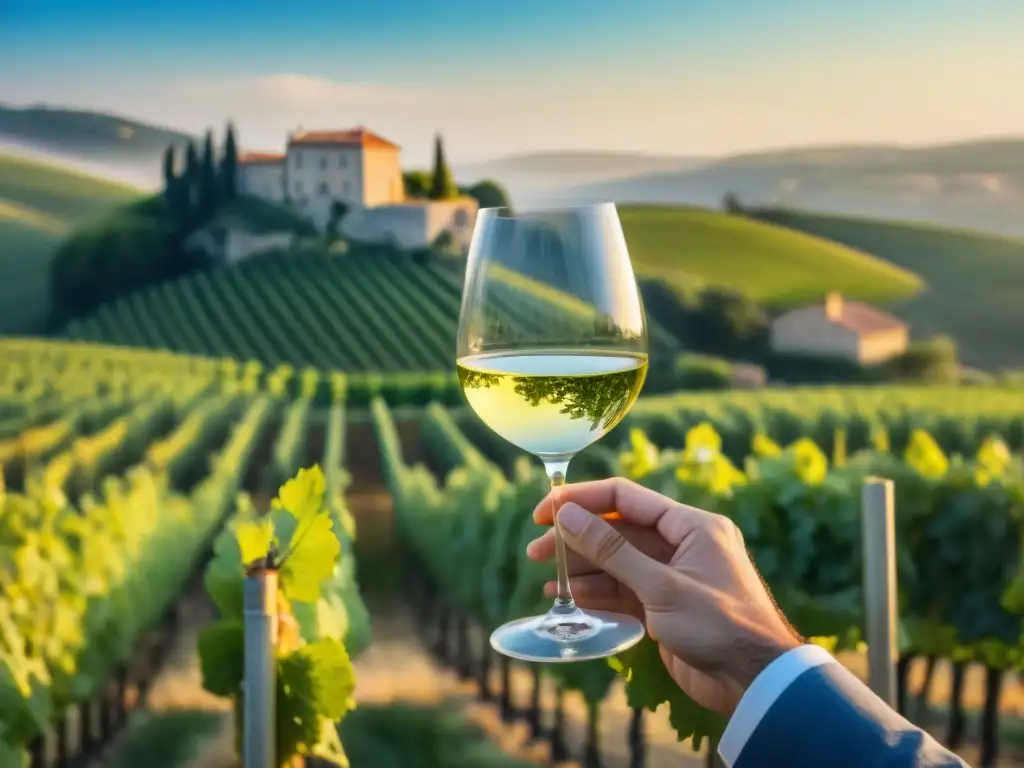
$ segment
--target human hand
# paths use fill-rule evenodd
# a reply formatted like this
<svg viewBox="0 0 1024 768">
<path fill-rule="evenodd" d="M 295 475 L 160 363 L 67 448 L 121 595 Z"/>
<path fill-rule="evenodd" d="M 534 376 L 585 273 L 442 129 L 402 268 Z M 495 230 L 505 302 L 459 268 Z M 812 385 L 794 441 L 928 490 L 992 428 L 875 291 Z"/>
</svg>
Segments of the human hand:
<svg viewBox="0 0 1024 768">
<path fill-rule="evenodd" d="M 729 518 L 689 507 L 622 478 L 560 486 L 536 507 L 533 518 L 540 525 L 553 525 L 554 497 L 560 505 L 557 520 L 567 547 L 567 564 L 573 596 L 580 608 L 628 613 L 643 621 L 651 638 L 659 644 L 662 660 L 674 680 L 699 704 L 728 716 L 757 675 L 777 657 L 800 644 L 800 638 L 780 612 L 747 553 L 741 533 Z M 530 543 L 526 552 L 532 560 L 547 561 L 555 555 L 555 532 L 553 528 Z M 553 598 L 556 592 L 555 582 L 548 582 L 544 593 Z"/>
</svg>

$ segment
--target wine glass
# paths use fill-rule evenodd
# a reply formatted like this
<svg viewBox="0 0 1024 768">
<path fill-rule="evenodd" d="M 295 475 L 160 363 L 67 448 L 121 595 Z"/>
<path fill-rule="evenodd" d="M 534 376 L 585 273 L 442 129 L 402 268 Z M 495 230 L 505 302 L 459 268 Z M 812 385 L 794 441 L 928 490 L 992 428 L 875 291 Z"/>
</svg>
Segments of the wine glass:
<svg viewBox="0 0 1024 768">
<path fill-rule="evenodd" d="M 468 256 L 458 330 L 457 365 L 461 386 L 472 409 L 495 433 L 544 462 L 557 514 L 558 495 L 573 456 L 606 434 L 626 415 L 643 386 L 648 366 L 646 325 L 642 304 L 615 205 L 608 203 L 592 206 L 514 214 L 507 208 L 482 209 L 477 217 Z M 513 658 L 537 662 L 581 661 L 614 655 L 636 644 L 644 635 L 643 625 L 635 617 L 602 611 L 583 611 L 576 606 L 570 590 L 564 541 L 556 528 L 557 596 L 548 614 L 511 621 L 493 632 L 490 643 L 495 650 Z"/>
</svg>

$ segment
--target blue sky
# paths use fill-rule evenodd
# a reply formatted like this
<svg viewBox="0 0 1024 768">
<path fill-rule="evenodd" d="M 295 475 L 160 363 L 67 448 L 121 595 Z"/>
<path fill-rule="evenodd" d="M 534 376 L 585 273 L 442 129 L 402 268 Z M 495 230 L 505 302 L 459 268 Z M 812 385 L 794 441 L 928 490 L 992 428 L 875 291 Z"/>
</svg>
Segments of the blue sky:
<svg viewBox="0 0 1024 768">
<path fill-rule="evenodd" d="M 247 148 L 279 149 L 289 128 L 367 125 L 403 145 L 409 163 L 426 161 L 433 132 L 443 131 L 453 160 L 464 161 L 536 149 L 602 149 L 688 155 L 722 154 L 768 147 L 847 142 L 931 143 L 983 135 L 1024 134 L 1024 3 L 1020 0 L 549 0 L 353 0 L 276 2 L 225 0 L 0 0 L 0 100 L 16 104 L 39 102 L 104 109 L 195 131 L 234 118 Z"/>
</svg>

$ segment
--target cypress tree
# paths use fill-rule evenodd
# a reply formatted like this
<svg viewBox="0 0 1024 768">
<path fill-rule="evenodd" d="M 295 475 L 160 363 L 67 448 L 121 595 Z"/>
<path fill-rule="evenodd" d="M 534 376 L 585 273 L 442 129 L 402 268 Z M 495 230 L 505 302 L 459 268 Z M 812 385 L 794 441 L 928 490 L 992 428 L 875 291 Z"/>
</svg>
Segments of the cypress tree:
<svg viewBox="0 0 1024 768">
<path fill-rule="evenodd" d="M 213 135 L 211 130 L 207 130 L 205 135 L 199 183 L 199 207 L 203 218 L 210 216 L 214 213 L 218 203 L 217 177 L 216 162 L 213 141 Z"/>
<path fill-rule="evenodd" d="M 441 136 L 438 133 L 435 138 L 434 164 L 432 182 L 429 194 L 430 199 L 441 200 L 453 198 L 459 194 L 450 169 L 447 163 Z"/>
<path fill-rule="evenodd" d="M 189 141 L 186 150 L 186 159 L 184 171 L 180 180 L 181 190 L 181 196 L 180 200 L 183 229 L 190 230 L 198 217 L 199 199 L 199 188 L 201 172 L 201 168 L 196 148 L 193 142 Z"/>
<path fill-rule="evenodd" d="M 173 145 L 168 145 L 164 152 L 163 161 L 164 196 L 167 209 L 172 220 L 177 221 L 179 213 L 178 204 L 178 197 L 179 191 L 178 180 L 175 175 L 175 154 Z"/>
<path fill-rule="evenodd" d="M 223 156 L 221 166 L 222 189 L 226 200 L 234 199 L 238 194 L 238 154 L 233 124 L 229 123 L 227 127 Z"/>
</svg>

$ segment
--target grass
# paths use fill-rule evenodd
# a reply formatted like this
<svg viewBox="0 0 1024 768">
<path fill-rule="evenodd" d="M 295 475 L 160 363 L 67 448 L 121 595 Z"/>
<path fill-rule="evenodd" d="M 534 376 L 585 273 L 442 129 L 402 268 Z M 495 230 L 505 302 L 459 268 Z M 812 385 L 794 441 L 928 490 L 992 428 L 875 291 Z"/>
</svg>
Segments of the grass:
<svg viewBox="0 0 1024 768">
<path fill-rule="evenodd" d="M 0 155 L 0 332 L 27 332 L 37 330 L 47 318 L 49 303 L 48 277 L 50 259 L 61 239 L 70 229 L 82 222 L 89 221 L 137 198 L 140 194 L 129 186 L 82 174 L 64 168 L 10 155 Z"/>
<path fill-rule="evenodd" d="M 1024 285 L 1024 241 L 979 233 L 918 224 L 909 224 L 787 211 L 764 211 L 756 214 L 785 226 L 842 243 L 874 254 L 922 276 L 929 288 L 916 296 L 893 307 L 894 311 L 910 323 L 915 334 L 925 336 L 940 333 L 951 335 L 958 344 L 962 361 L 971 366 L 993 369 L 1024 366 L 1024 303 L 1020 298 L 1020 286 Z"/>
<path fill-rule="evenodd" d="M 770 306 L 783 307 L 818 301 L 828 290 L 839 290 L 845 295 L 881 305 L 911 297 L 922 288 L 922 280 L 910 270 L 904 269 L 862 252 L 817 237 L 715 211 L 677 206 L 621 205 L 619 211 L 633 262 L 639 274 L 660 277 L 678 285 L 698 280 L 710 285 L 734 288 Z"/>
</svg>

